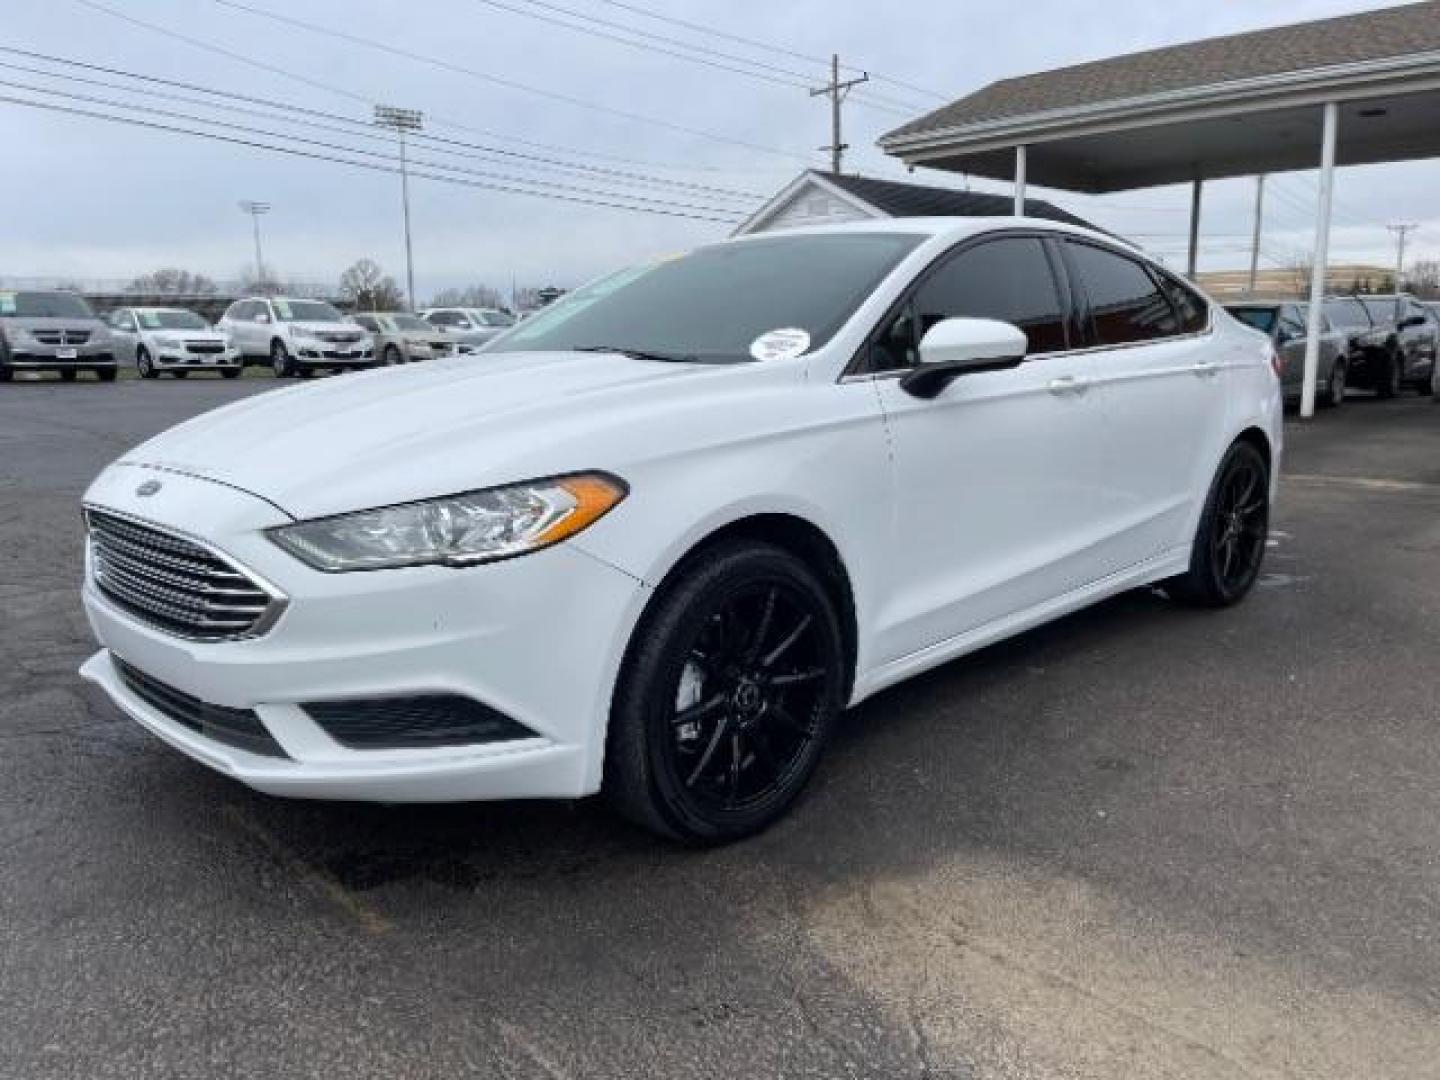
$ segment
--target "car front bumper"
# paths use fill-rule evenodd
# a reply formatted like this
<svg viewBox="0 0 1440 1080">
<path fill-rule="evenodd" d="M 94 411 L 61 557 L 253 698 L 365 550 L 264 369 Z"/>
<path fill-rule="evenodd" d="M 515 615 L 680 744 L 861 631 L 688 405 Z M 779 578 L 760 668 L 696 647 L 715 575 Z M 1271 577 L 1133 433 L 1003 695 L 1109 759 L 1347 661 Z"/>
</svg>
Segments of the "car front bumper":
<svg viewBox="0 0 1440 1080">
<path fill-rule="evenodd" d="M 68 370 L 91 370 L 99 368 L 112 368 L 116 366 L 116 356 L 109 350 L 84 351 L 79 349 L 71 350 L 77 354 L 73 356 L 61 356 L 60 349 L 28 346 L 26 348 L 13 350 L 1 361 L 8 367 L 19 370 L 63 371 Z"/>
<path fill-rule="evenodd" d="M 212 369 L 239 368 L 243 365 L 243 359 L 238 350 L 230 349 L 220 353 L 194 353 L 182 348 L 161 348 L 154 353 L 154 362 L 157 367 L 169 369 L 178 368 L 207 370 Z"/>
<path fill-rule="evenodd" d="M 204 540 L 286 595 L 289 602 L 271 629 L 254 639 L 217 642 L 190 641 L 155 628 L 116 605 L 96 586 L 88 557 L 83 599 L 88 619 L 102 649 L 80 668 L 120 709 L 177 750 L 260 791 L 298 797 L 406 802 L 581 796 L 597 791 L 611 693 L 624 644 L 646 598 L 642 583 L 568 543 L 512 560 L 464 569 L 433 567 L 339 574 L 311 571 L 265 538 L 262 530 L 290 520 L 264 501 L 218 484 L 132 466 L 113 466 L 91 487 L 86 505 L 138 518 L 171 532 L 192 535 L 191 523 L 206 522 Z M 308 703 L 403 698 L 431 694 L 457 695 L 489 707 L 529 729 L 522 739 L 424 748 L 357 749 L 340 744 L 302 707 Z M 209 705 L 252 711 L 286 756 L 256 754 L 203 735 L 133 691 L 115 664 L 117 658 L 152 679 Z M 159 496 L 141 499 L 134 490 L 148 478 L 162 481 Z"/>
</svg>

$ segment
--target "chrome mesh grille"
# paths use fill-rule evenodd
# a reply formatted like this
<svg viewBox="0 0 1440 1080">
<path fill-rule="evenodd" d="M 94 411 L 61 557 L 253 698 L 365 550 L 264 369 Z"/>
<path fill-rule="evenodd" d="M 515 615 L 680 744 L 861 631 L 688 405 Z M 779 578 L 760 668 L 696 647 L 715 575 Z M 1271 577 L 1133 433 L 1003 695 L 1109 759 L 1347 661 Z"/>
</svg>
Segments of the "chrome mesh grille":
<svg viewBox="0 0 1440 1080">
<path fill-rule="evenodd" d="M 254 579 L 222 557 L 192 541 L 134 520 L 87 508 L 95 586 L 112 603 L 150 625 L 185 638 L 207 641 L 221 641 L 255 636 L 268 628 L 283 603 Z"/>
</svg>

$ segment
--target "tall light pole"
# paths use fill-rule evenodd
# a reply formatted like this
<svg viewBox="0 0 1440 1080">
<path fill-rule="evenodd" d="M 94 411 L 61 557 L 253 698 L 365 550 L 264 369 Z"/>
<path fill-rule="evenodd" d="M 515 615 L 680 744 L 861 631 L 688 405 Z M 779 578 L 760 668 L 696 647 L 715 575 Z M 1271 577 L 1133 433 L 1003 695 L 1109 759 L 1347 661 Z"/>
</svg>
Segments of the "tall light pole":
<svg viewBox="0 0 1440 1080">
<path fill-rule="evenodd" d="M 265 202 L 249 200 L 242 200 L 238 204 L 242 211 L 250 215 L 252 219 L 255 253 L 256 275 L 257 287 L 264 288 L 264 269 L 259 222 L 260 216 L 270 211 L 271 205 Z"/>
<path fill-rule="evenodd" d="M 406 157 L 406 134 L 421 131 L 423 120 L 421 111 L 379 105 L 374 106 L 374 124 L 395 131 L 398 138 L 405 236 L 407 285 L 407 303 L 413 311 L 415 305 L 415 297 L 408 189 L 408 173 Z"/>
</svg>

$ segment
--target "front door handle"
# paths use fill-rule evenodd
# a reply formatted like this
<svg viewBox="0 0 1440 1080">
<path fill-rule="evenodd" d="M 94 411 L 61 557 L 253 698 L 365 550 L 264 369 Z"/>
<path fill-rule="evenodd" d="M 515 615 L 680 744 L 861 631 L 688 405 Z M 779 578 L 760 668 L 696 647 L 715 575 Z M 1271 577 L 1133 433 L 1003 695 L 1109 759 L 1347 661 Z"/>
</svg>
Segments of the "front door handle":
<svg viewBox="0 0 1440 1080">
<path fill-rule="evenodd" d="M 1075 376 L 1067 375 L 1057 377 L 1049 381 L 1047 388 L 1052 394 L 1061 395 L 1083 393 L 1088 384 L 1087 380 Z"/>
</svg>

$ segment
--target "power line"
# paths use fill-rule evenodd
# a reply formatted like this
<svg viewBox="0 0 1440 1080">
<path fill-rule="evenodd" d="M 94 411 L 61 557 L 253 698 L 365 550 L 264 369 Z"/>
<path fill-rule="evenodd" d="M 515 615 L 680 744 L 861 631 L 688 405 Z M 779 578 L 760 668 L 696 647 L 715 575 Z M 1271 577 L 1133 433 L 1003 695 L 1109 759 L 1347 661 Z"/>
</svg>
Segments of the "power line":
<svg viewBox="0 0 1440 1080">
<path fill-rule="evenodd" d="M 768 42 L 746 37 L 709 26 L 661 14 L 624 0 L 600 0 L 610 6 L 657 21 L 679 26 L 695 32 L 769 51 L 774 53 L 821 64 L 828 63 L 827 58 L 804 53 Z M 944 101 L 950 100 L 950 96 L 891 77 L 870 72 L 872 79 Z M 846 71 L 857 71 L 861 69 L 846 66 Z"/>
<path fill-rule="evenodd" d="M 398 166 L 354 159 L 312 150 L 272 143 L 82 108 L 0 94 L 0 102 L 53 112 L 102 120 L 155 130 L 187 135 L 250 148 L 263 149 L 296 157 L 331 162 L 378 172 L 398 174 Z M 445 175 L 452 172 L 479 175 L 470 170 L 458 170 L 426 163 L 427 168 L 442 168 L 442 172 L 411 171 L 414 176 L 460 186 L 524 195 L 586 205 L 728 224 L 736 223 L 739 219 L 712 208 L 698 208 L 698 212 L 690 212 L 679 204 L 633 205 L 639 201 L 619 202 L 614 198 L 631 198 L 627 195 L 605 198 L 613 193 L 570 194 L 517 186 L 512 183 L 468 179 L 461 175 Z M 344 154 L 359 154 L 391 162 L 395 159 L 383 154 L 342 146 L 333 148 Z M 316 140 L 302 140 L 297 137 L 228 125 L 233 128 L 278 138 L 317 144 Z M 61 92 L 43 90 L 38 92 L 55 95 Z M 119 108 L 139 108 L 120 104 Z M 519 181 L 533 186 L 534 181 Z"/>
<path fill-rule="evenodd" d="M 0 61 L 0 67 L 36 75 L 189 104 L 334 132 L 373 139 L 384 138 L 373 133 L 367 121 L 254 96 L 224 91 L 192 83 L 172 80 L 0 45 L 0 52 L 35 58 L 52 64 L 69 66 L 143 82 L 193 91 L 214 97 L 260 105 L 268 109 L 331 121 L 347 126 L 339 127 L 293 116 L 278 117 L 256 109 L 143 88 Z M 483 161 L 489 157 L 515 158 L 529 166 L 589 173 L 610 183 L 623 182 L 687 190 L 739 200 L 758 200 L 764 197 L 756 193 L 559 160 L 512 150 L 426 134 L 417 136 L 435 152 Z"/>
<path fill-rule="evenodd" d="M 695 55 L 706 47 L 631 27 L 543 0 L 516 0 L 532 8 L 540 8 L 604 27 L 612 28 L 645 40 L 635 40 L 589 26 L 578 25 L 535 11 L 515 7 L 500 0 L 475 0 L 494 8 L 619 43 L 789 87 L 808 88 L 812 76 L 805 73 L 729 53 L 712 50 Z M 896 99 L 873 95 L 864 104 L 895 115 L 912 116 L 919 107 Z M 712 57 L 752 66 L 762 70 L 750 71 L 719 62 Z M 692 51 L 677 53 L 676 48 Z M 657 46 L 646 42 L 661 42 Z"/>
<path fill-rule="evenodd" d="M 78 4 L 134 26 L 268 73 L 365 105 L 368 109 L 377 103 L 372 97 L 275 65 L 112 8 L 95 0 L 73 0 Z M 437 115 L 433 118 L 436 125 L 470 134 L 499 139 L 548 151 L 639 167 L 687 172 L 754 172 L 755 168 L 737 169 L 704 165 L 685 165 L 641 160 L 612 154 L 576 149 L 476 127 Z"/>
<path fill-rule="evenodd" d="M 519 82 L 437 57 L 360 36 L 338 28 L 322 26 L 286 15 L 233 0 L 210 0 L 215 4 L 295 28 L 431 66 L 470 78 L 541 96 L 567 104 L 670 130 L 675 132 L 741 147 L 766 154 L 809 162 L 804 156 L 735 137 L 693 128 L 662 119 L 571 96 L 554 90 Z M 94 0 L 76 0 L 80 3 L 94 6 Z"/>
</svg>

